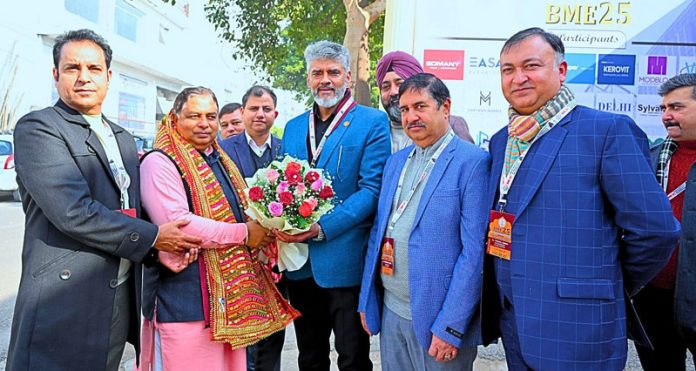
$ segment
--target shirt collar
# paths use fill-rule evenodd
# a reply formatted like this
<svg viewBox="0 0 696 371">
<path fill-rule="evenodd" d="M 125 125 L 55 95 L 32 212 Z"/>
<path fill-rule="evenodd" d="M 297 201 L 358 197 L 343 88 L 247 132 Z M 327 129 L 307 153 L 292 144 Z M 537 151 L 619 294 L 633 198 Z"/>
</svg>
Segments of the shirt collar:
<svg viewBox="0 0 696 371">
<path fill-rule="evenodd" d="M 260 146 L 258 146 L 254 140 L 249 135 L 245 130 L 244 133 L 246 140 L 249 146 L 253 148 L 263 149 L 267 148 L 271 148 L 271 137 L 270 132 L 265 142 Z"/>
<path fill-rule="evenodd" d="M 433 156 L 438 149 L 443 143 L 448 135 L 452 129 L 448 129 L 448 131 L 440 138 L 433 144 L 427 147 L 423 148 L 416 145 L 416 155 L 420 157 L 429 158 Z"/>
</svg>

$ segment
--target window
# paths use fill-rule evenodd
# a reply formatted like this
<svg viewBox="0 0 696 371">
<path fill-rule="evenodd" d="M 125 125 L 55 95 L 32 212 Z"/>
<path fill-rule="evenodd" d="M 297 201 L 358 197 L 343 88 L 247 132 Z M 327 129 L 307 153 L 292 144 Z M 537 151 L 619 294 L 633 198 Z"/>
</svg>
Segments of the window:
<svg viewBox="0 0 696 371">
<path fill-rule="evenodd" d="M 99 22 L 98 21 L 99 9 L 99 1 L 89 0 L 64 0 L 64 5 L 66 10 L 70 12 L 95 23 Z"/>
<path fill-rule="evenodd" d="M 145 98 L 137 95 L 121 92 L 119 95 L 119 105 L 118 122 L 122 127 L 132 130 L 130 131 L 137 130 L 136 131 L 145 129 L 146 119 Z"/>
<path fill-rule="evenodd" d="M 0 156 L 3 156 L 12 155 L 13 153 L 12 143 L 8 141 L 0 140 Z"/>
<path fill-rule="evenodd" d="M 115 10 L 115 32 L 120 35 L 132 41 L 137 41 L 138 25 L 140 18 L 145 14 L 124 0 L 117 0 Z"/>
</svg>

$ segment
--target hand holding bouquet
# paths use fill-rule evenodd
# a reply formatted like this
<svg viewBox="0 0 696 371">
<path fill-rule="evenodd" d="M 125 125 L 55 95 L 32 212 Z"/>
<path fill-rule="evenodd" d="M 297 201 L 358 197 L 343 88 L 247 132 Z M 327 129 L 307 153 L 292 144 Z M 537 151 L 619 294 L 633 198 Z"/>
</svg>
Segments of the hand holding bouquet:
<svg viewBox="0 0 696 371">
<path fill-rule="evenodd" d="M 334 193 L 331 182 L 321 169 L 311 169 L 307 161 L 296 159 L 287 155 L 282 161 L 273 161 L 267 168 L 258 170 L 248 182 L 249 186 L 245 191 L 249 200 L 249 206 L 246 213 L 258 221 L 266 228 L 279 230 L 289 234 L 296 234 L 305 232 L 325 214 L 333 208 Z M 308 259 L 308 246 L 303 243 L 284 243 L 278 240 L 278 266 L 281 271 L 286 269 L 291 271 L 300 269 Z"/>
</svg>

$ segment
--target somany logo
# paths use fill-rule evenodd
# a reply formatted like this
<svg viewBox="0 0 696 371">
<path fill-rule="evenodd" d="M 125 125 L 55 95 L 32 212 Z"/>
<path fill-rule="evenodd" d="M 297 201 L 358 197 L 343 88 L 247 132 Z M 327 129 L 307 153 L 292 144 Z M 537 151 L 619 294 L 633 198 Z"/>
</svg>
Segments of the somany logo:
<svg viewBox="0 0 696 371">
<path fill-rule="evenodd" d="M 439 68 L 445 67 L 450 68 L 456 68 L 462 63 L 459 61 L 427 61 L 425 66 Z"/>
</svg>

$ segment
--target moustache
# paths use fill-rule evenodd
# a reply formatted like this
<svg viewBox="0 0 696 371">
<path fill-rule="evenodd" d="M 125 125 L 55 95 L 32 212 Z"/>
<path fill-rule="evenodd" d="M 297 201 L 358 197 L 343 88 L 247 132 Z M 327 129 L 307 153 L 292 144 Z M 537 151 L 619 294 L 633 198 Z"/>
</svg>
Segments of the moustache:
<svg viewBox="0 0 696 371">
<path fill-rule="evenodd" d="M 665 121 L 663 123 L 666 129 L 667 128 L 675 126 L 679 127 L 680 126 L 678 122 L 674 121 Z"/>
<path fill-rule="evenodd" d="M 317 95 L 319 94 L 319 90 L 325 90 L 330 89 L 335 95 L 337 92 L 337 88 L 330 86 L 319 86 L 314 92 L 315 95 Z"/>
<path fill-rule="evenodd" d="M 425 123 L 421 122 L 413 122 L 415 123 L 411 123 L 407 124 L 407 129 L 418 128 L 424 128 L 426 127 Z"/>
</svg>

